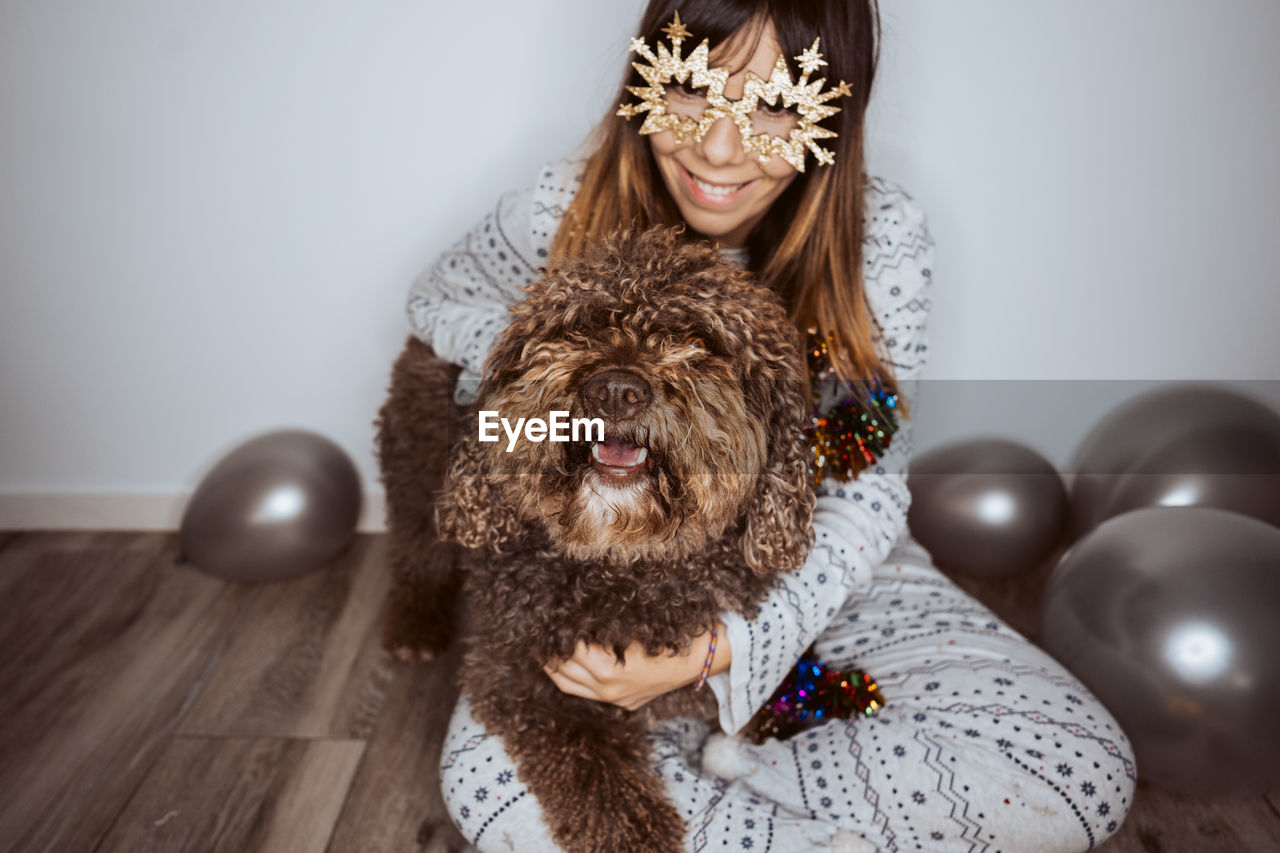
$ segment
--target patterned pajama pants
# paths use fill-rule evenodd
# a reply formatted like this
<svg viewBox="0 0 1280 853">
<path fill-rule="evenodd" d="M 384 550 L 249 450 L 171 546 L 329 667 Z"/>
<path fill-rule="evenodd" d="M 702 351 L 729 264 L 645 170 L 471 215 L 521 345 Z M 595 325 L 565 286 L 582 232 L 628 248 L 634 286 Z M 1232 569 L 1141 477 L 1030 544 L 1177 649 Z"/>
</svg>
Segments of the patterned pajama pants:
<svg viewBox="0 0 1280 853">
<path fill-rule="evenodd" d="M 1006 626 L 937 571 L 925 549 L 906 536 L 875 571 L 871 588 L 850 598 L 815 646 L 819 658 L 840 669 L 863 668 L 877 679 L 887 704 L 876 717 L 833 721 L 784 741 L 770 740 L 760 746 L 709 732 L 702 722 L 671 721 L 652 734 L 656 767 L 687 821 L 686 848 L 692 851 L 946 851 L 1022 853 L 1089 850 L 1115 832 L 1131 805 L 1136 778 L 1131 748 L 1120 728 L 1098 701 L 1051 657 Z M 442 786 L 447 806 L 462 833 L 482 851 L 552 851 L 536 800 L 523 788 L 498 738 L 488 736 L 472 718 L 464 696 L 453 716 L 442 755 Z"/>
</svg>

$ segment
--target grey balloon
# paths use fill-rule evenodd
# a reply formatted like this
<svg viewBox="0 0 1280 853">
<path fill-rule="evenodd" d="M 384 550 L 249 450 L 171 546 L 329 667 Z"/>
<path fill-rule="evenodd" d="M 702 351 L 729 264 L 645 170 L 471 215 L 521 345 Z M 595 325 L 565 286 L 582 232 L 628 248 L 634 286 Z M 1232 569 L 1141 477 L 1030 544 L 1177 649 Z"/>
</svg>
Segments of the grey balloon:
<svg viewBox="0 0 1280 853">
<path fill-rule="evenodd" d="M 1236 511 L 1280 527 L 1280 415 L 1263 403 L 1231 390 L 1203 383 L 1187 383 L 1156 389 L 1125 404 L 1104 418 L 1085 438 L 1070 467 L 1073 475 L 1070 492 L 1072 534 L 1079 537 L 1106 519 L 1137 508 L 1161 506 L 1201 506 Z"/>
<path fill-rule="evenodd" d="M 1038 453 L 1015 442 L 994 437 L 947 444 L 919 456 L 910 463 L 908 485 L 913 497 L 907 522 L 914 537 L 927 549 L 943 570 L 990 577 L 1013 575 L 1042 564 L 1060 542 L 1067 517 L 1067 494 L 1057 470 Z"/>
<path fill-rule="evenodd" d="M 336 443 L 316 433 L 299 430 L 282 430 L 251 439 L 228 454 L 203 478 L 185 509 L 180 531 L 181 557 L 206 573 L 236 581 L 264 581 L 284 579 L 320 567 L 340 552 L 353 538 L 362 503 L 360 480 L 353 462 Z"/>
<path fill-rule="evenodd" d="M 1138 509 L 1104 522 L 1069 549 L 1052 573 L 1042 604 L 1042 645 L 1088 686 L 1118 720 L 1134 746 L 1140 777 L 1195 794 L 1261 794 L 1280 784 L 1280 530 L 1251 517 L 1212 508 L 1161 508 Z"/>
</svg>

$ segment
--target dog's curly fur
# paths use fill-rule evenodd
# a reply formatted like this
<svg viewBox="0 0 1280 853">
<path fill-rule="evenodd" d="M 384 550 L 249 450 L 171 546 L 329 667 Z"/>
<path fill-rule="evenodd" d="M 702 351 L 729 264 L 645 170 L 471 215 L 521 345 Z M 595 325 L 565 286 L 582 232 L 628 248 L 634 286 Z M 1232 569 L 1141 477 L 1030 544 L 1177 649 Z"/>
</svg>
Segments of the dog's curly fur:
<svg viewBox="0 0 1280 853">
<path fill-rule="evenodd" d="M 390 557 L 397 574 L 385 637 L 403 657 L 425 656 L 445 645 L 451 625 L 437 605 L 448 602 L 457 585 L 451 541 L 472 550 L 463 573 L 470 614 L 469 645 L 460 680 L 478 720 L 501 737 L 525 784 L 537 797 L 557 844 L 570 851 L 676 851 L 682 849 L 684 823 L 649 765 L 644 728 L 656 720 L 684 714 L 715 718 L 711 691 L 677 690 L 635 712 L 563 694 L 545 675 L 543 665 L 571 656 L 580 640 L 621 652 L 637 641 L 651 654 L 683 651 L 728 608 L 750 615 L 780 573 L 797 569 L 808 554 L 813 500 L 802 439 L 808 381 L 796 330 L 777 298 L 706 245 L 683 242 L 671 228 L 615 235 L 586 258 L 569 260 L 528 289 L 488 361 L 478 409 L 496 410 L 506 419 L 546 417 L 553 409 L 604 421 L 609 450 L 594 459 L 590 442 L 495 442 L 478 442 L 476 415 L 449 407 L 452 372 L 413 339 L 394 369 L 391 394 L 379 417 L 380 454 L 389 507 Z M 461 430 L 435 511 L 441 542 L 435 542 L 429 512 L 442 464 L 442 430 Z"/>
</svg>

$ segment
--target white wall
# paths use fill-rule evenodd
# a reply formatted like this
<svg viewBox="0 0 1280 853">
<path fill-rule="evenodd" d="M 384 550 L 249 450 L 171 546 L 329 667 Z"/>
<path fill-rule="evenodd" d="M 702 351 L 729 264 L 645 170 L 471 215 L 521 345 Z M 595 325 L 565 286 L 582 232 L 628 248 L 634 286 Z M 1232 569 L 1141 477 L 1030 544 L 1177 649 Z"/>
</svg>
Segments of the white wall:
<svg viewBox="0 0 1280 853">
<path fill-rule="evenodd" d="M 0 3 L 0 524 L 156 526 L 175 523 L 182 497 L 226 450 L 258 432 L 289 425 L 319 430 L 342 443 L 376 492 L 371 423 L 407 328 L 401 307 L 413 273 L 484 213 L 503 190 L 529 183 L 539 163 L 573 149 L 610 101 L 642 3 L 497 1 L 478 8 L 439 2 L 268 0 L 200 5 L 144 0 L 65 3 Z M 1280 314 L 1280 172 L 1274 152 L 1280 151 L 1280 5 L 1268 0 L 1077 0 L 1070 2 L 884 0 L 885 46 L 871 136 L 872 169 L 905 184 L 928 209 L 938 251 L 929 376 L 939 379 L 1280 379 L 1280 351 L 1272 328 Z M 1031 423 L 1008 429 L 1061 464 L 1089 421 L 1046 431 Z M 948 416 L 929 424 L 921 402 L 921 447 L 975 428 Z"/>
</svg>

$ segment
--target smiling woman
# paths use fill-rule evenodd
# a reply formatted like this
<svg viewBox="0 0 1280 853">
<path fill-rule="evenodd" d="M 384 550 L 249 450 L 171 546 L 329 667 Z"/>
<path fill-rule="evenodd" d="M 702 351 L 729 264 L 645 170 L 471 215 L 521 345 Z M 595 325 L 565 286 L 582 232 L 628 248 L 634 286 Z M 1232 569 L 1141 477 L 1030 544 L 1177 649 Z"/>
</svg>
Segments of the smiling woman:
<svg viewBox="0 0 1280 853">
<path fill-rule="evenodd" d="M 469 403 L 476 378 L 497 383 L 509 364 L 543 356 L 527 345 L 552 329 L 525 325 L 513 341 L 508 307 L 524 298 L 524 287 L 572 267 L 619 227 L 676 226 L 680 241 L 708 242 L 783 301 L 789 334 L 808 341 L 811 431 L 805 431 L 816 498 L 809 557 L 796 572 L 781 572 L 751 618 L 731 608 L 674 654 L 604 634 L 620 625 L 664 623 L 616 602 L 590 615 L 595 626 L 540 669 L 561 692 L 628 712 L 648 713 L 672 692 L 704 682 L 717 699 L 719 728 L 731 735 L 744 729 L 812 645 L 821 659 L 843 673 L 862 669 L 878 681 L 886 702 L 873 719 L 829 721 L 785 741 L 708 740 L 710 729 L 695 719 L 665 725 L 649 740 L 649 756 L 686 825 L 684 849 L 864 850 L 993 848 L 1064 853 L 1092 848 L 1116 831 L 1130 803 L 1136 776 L 1129 744 L 1106 710 L 1058 664 L 949 582 L 909 534 L 906 471 L 912 447 L 910 384 L 925 368 L 934 248 L 922 210 L 902 188 L 866 173 L 862 132 L 878 55 L 879 22 L 874 0 L 651 0 L 640 22 L 614 103 L 595 131 L 589 157 L 546 165 L 529 191 L 506 194 L 492 213 L 413 283 L 407 307 L 415 335 L 465 372 L 454 398 Z M 463 696 L 451 722 L 442 769 L 446 802 L 462 832 L 481 849 L 563 850 L 573 840 L 548 830 L 539 795 L 524 784 L 506 747 L 473 717 L 473 697 Z M 580 494 L 610 506 L 645 485 L 641 465 L 664 463 L 633 433 L 606 434 L 606 441 L 575 449 L 558 502 Z M 827 458 L 826 426 L 871 420 L 891 410 L 900 425 L 837 463 Z M 644 389 L 628 380 L 644 348 L 621 346 L 602 371 L 615 374 L 617 388 L 596 388 L 604 405 L 638 405 Z M 697 326 L 678 357 L 714 359 L 724 343 Z M 619 810 L 579 807 L 576 818 L 589 824 L 627 820 Z M 672 493 L 660 493 L 650 533 L 672 520 Z M 626 311 L 610 316 L 590 317 L 619 325 L 600 334 L 625 341 Z M 672 433 L 712 429 L 695 410 Z M 566 358 L 548 356 L 540 370 L 572 373 Z M 613 276 L 615 291 L 637 286 L 629 277 Z M 648 535 L 644 548 L 665 548 L 662 536 Z M 551 528 L 569 516 L 557 512 L 540 522 Z M 716 482 L 708 493 L 715 499 L 729 484 Z M 672 607 L 689 592 L 671 592 Z"/>
<path fill-rule="evenodd" d="M 726 248 L 741 248 L 776 200 L 796 178 L 800 171 L 781 158 L 762 160 L 744 149 L 738 128 L 728 119 L 715 120 L 699 139 L 681 144 L 670 130 L 650 135 L 653 158 L 667 189 L 685 221 L 700 234 L 717 239 Z M 724 96 L 741 102 L 749 74 L 767 81 L 777 60 L 782 54 L 772 23 L 764 21 L 754 24 L 754 30 L 744 30 L 712 52 L 708 63 L 737 70 L 728 75 L 723 88 Z M 712 106 L 707 102 L 706 87 L 694 88 L 681 82 L 666 87 L 669 113 L 700 120 Z M 799 120 L 795 112 L 784 107 L 763 105 L 751 111 L 751 124 L 779 137 L 786 138 Z"/>
</svg>

